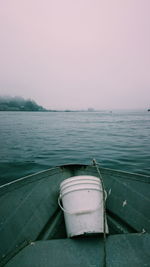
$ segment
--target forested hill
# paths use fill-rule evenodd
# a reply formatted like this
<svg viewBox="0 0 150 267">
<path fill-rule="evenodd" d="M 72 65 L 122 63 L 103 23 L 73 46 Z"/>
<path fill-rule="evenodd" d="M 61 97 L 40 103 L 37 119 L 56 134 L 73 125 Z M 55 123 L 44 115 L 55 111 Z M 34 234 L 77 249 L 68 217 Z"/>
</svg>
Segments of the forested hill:
<svg viewBox="0 0 150 267">
<path fill-rule="evenodd" d="M 20 97 L 0 97 L 0 111 L 46 111 L 46 109 L 41 106 L 40 106 L 34 101 L 30 99 L 25 100 L 24 98 Z"/>
</svg>

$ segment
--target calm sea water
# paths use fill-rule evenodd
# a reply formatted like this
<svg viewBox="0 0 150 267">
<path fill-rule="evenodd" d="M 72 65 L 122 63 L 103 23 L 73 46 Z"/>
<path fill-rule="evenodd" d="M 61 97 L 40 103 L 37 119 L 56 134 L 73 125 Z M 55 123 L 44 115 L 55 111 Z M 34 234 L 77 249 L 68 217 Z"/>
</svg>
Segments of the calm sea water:
<svg viewBox="0 0 150 267">
<path fill-rule="evenodd" d="M 146 111 L 115 111 L 111 113 L 103 112 L 95 113 L 97 112 L 51 112 L 47 113 L 41 112 L 0 112 L 0 183 L 4 183 L 20 177 L 58 165 L 70 163 L 79 163 L 90 164 L 94 157 L 104 167 L 118 169 L 131 172 L 150 175 L 150 113 Z"/>
</svg>

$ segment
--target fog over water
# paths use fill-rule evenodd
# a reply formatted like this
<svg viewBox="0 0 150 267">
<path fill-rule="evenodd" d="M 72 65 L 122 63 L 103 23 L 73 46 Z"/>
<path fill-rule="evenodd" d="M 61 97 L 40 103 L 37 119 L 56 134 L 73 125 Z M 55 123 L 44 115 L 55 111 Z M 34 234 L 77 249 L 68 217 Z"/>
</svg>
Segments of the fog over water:
<svg viewBox="0 0 150 267">
<path fill-rule="evenodd" d="M 91 107 L 98 109 L 135 108 L 142 108 L 147 109 L 150 105 L 150 42 L 150 15 L 149 17 L 150 4 L 150 0 L 128 0 L 124 1 L 116 0 L 110 0 L 106 1 L 102 0 L 45 0 L 41 1 L 37 0 L 28 0 L 24 1 L 16 0 L 2 0 L 0 3 L 0 32 L 1 36 L 0 63 L 0 95 L 17 95 L 33 99 L 39 104 L 47 108 L 58 109 L 85 109 Z"/>
</svg>

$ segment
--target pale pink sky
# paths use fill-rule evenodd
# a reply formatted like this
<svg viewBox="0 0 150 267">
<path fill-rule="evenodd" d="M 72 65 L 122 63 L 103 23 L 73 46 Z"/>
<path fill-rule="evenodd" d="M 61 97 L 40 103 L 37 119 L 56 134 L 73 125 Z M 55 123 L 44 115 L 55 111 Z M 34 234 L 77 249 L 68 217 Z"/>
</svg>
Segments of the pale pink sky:
<svg viewBox="0 0 150 267">
<path fill-rule="evenodd" d="M 150 0 L 41 0 L 0 0 L 0 95 L 18 95 L 33 99 L 43 106 L 50 108 L 72 108 L 76 109 L 92 107 L 99 109 L 130 108 L 149 108 L 150 102 Z"/>
</svg>

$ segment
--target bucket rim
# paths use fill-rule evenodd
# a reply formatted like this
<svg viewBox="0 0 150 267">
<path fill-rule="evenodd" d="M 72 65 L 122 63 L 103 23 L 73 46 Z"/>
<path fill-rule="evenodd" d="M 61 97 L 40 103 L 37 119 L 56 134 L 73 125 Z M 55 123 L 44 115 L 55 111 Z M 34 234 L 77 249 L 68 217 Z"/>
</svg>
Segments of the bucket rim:
<svg viewBox="0 0 150 267">
<path fill-rule="evenodd" d="M 87 180 L 98 181 L 96 182 L 100 183 L 100 179 L 98 177 L 89 175 L 79 175 L 77 176 L 72 176 L 68 178 L 67 178 L 60 183 L 60 188 L 61 188 L 67 183 L 68 183 L 79 180 Z"/>
<path fill-rule="evenodd" d="M 80 181 L 81 182 L 77 181 L 76 183 L 71 184 L 67 184 L 64 186 L 60 188 L 60 193 L 63 194 L 63 192 L 68 191 L 69 188 L 73 188 L 70 190 L 74 191 L 75 190 L 79 190 L 81 189 L 86 190 L 87 188 L 88 186 L 88 188 L 91 187 L 91 189 L 98 189 L 102 190 L 102 187 L 100 183 L 96 183 L 95 181 L 82 181 L 84 180 Z M 81 186 L 85 185 L 84 186 L 84 187 Z"/>
<path fill-rule="evenodd" d="M 80 191 L 87 191 L 85 190 L 91 191 L 89 190 L 94 191 L 98 191 L 102 193 L 103 191 L 100 187 L 98 188 L 86 187 L 88 188 L 78 188 L 74 189 L 66 190 L 66 192 L 60 192 L 61 198 L 62 198 L 66 195 L 73 192 Z"/>
</svg>

